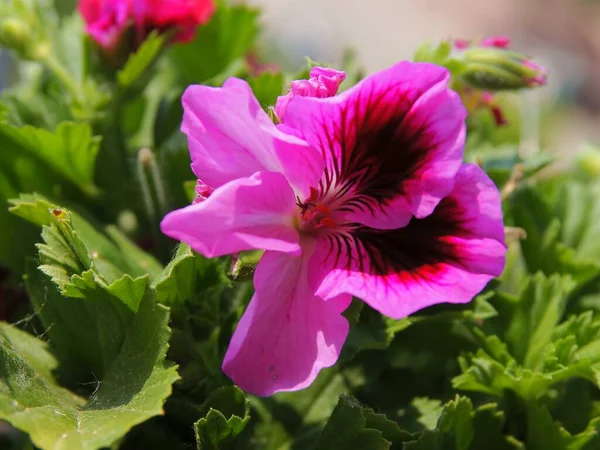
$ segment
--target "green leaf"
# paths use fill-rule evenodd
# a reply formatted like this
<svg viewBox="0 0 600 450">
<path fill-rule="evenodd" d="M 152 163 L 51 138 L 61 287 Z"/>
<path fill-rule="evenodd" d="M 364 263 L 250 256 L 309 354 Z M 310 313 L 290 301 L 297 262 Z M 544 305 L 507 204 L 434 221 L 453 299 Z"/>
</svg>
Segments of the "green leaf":
<svg viewBox="0 0 600 450">
<path fill-rule="evenodd" d="M 317 443 L 315 450 L 340 450 L 344 449 L 385 450 L 391 448 L 391 441 L 385 439 L 381 424 L 388 431 L 391 427 L 392 434 L 400 443 L 402 438 L 411 438 L 409 434 L 403 434 L 393 426 L 389 427 L 388 421 L 376 416 L 372 410 L 363 406 L 351 397 L 341 396 L 337 405 L 324 429 L 322 434 Z"/>
<path fill-rule="evenodd" d="M 207 24 L 198 29 L 195 39 L 190 44 L 173 46 L 170 51 L 170 55 L 172 62 L 185 83 L 200 83 L 205 82 L 239 65 L 246 52 L 252 48 L 259 29 L 258 20 L 258 11 L 245 5 L 227 5 L 224 1 L 220 1 L 215 14 Z"/>
<path fill-rule="evenodd" d="M 470 447 L 474 450 L 478 449 L 495 450 L 508 450 L 523 449 L 522 445 L 513 438 L 503 434 L 505 423 L 505 414 L 497 409 L 497 405 L 492 403 L 483 405 L 476 410 L 473 419 L 473 429 L 475 433 Z"/>
<path fill-rule="evenodd" d="M 204 293 L 213 286 L 218 285 L 223 288 L 230 283 L 225 274 L 222 262 L 216 259 L 210 260 L 194 253 L 187 244 L 180 243 L 173 258 L 161 273 L 157 276 L 152 285 L 156 291 L 158 301 L 167 305 L 182 305 L 185 301 L 193 299 L 200 293 Z"/>
<path fill-rule="evenodd" d="M 561 184 L 561 188 L 554 202 L 553 208 L 561 223 L 561 239 L 564 244 L 575 250 L 578 258 L 600 261 L 600 245 L 597 238 L 600 232 L 600 184 L 585 184 L 574 181 Z"/>
<path fill-rule="evenodd" d="M 448 41 L 443 41 L 436 46 L 435 46 L 429 42 L 424 43 L 418 48 L 413 57 L 414 62 L 430 62 L 438 64 L 444 63 L 450 55 L 452 48 L 452 44 Z"/>
<path fill-rule="evenodd" d="M 42 129 L 26 126 L 19 128 L 4 124 L 0 124 L 0 144 L 7 161 L 0 164 L 0 172 L 6 171 L 13 176 L 19 176 L 16 172 L 11 172 L 11 167 L 22 158 L 18 153 L 23 153 L 34 158 L 48 171 L 71 182 L 86 193 L 92 195 L 98 193 L 93 181 L 96 156 L 99 149 L 99 138 L 92 136 L 92 131 L 88 123 L 77 123 L 63 122 L 52 132 Z"/>
<path fill-rule="evenodd" d="M 547 277 L 539 273 L 530 278 L 522 291 L 510 325 L 506 333 L 505 339 L 509 345 L 511 352 L 525 368 L 534 369 L 540 368 L 543 363 L 543 353 L 547 345 L 551 342 L 554 329 L 562 319 L 568 298 L 575 284 L 569 276 L 561 276 L 557 274 Z"/>
<path fill-rule="evenodd" d="M 224 387 L 212 392 L 202 407 L 205 416 L 194 424 L 198 450 L 216 450 L 221 448 L 225 444 L 232 441 L 244 428 L 250 419 L 249 410 L 249 403 L 242 391 L 235 386 L 231 387 Z"/>
<path fill-rule="evenodd" d="M 284 85 L 283 87 L 284 79 L 283 73 L 279 72 L 276 73 L 267 71 L 256 77 L 251 77 L 248 81 L 253 92 L 263 108 L 275 105 L 278 96 L 283 95 Z"/>
<path fill-rule="evenodd" d="M 110 446 L 134 426 L 153 416 L 161 414 L 163 402 L 171 393 L 171 385 L 178 377 L 175 366 L 164 359 L 169 339 L 168 310 L 155 302 L 152 292 L 147 290 L 133 321 L 128 328 L 122 345 L 104 377 L 98 380 L 97 388 L 87 401 L 60 387 L 49 375 L 57 363 L 47 351 L 46 344 L 5 324 L 0 327 L 0 418 L 29 434 L 35 445 L 43 449 L 89 450 Z"/>
<path fill-rule="evenodd" d="M 30 299 L 49 338 L 54 352 L 61 364 L 60 371 L 62 380 L 69 384 L 91 382 L 97 377 L 102 378 L 110 369 L 111 365 L 121 348 L 129 327 L 133 322 L 140 303 L 147 290 L 147 279 L 143 278 L 134 280 L 126 276 L 106 289 L 96 284 L 90 272 L 86 272 L 77 281 L 77 292 L 82 298 L 63 297 L 42 272 L 31 263 L 26 278 L 26 286 Z"/>
<path fill-rule="evenodd" d="M 141 78 L 158 57 L 163 47 L 165 39 L 165 35 L 160 35 L 156 32 L 152 32 L 146 39 L 134 54 L 130 56 L 123 69 L 117 73 L 117 78 L 120 86 L 125 89 L 130 87 Z"/>
<path fill-rule="evenodd" d="M 600 275 L 600 262 L 588 257 L 582 252 L 578 253 L 576 249 L 569 247 L 562 236 L 563 225 L 556 215 L 551 204 L 542 197 L 540 193 L 529 187 L 525 187 L 517 190 L 511 197 L 508 214 L 514 221 L 514 225 L 523 228 L 527 234 L 527 238 L 520 241 L 523 257 L 530 273 L 541 271 L 548 275 L 554 273 L 571 274 L 579 289 Z"/>
<path fill-rule="evenodd" d="M 444 407 L 440 400 L 423 397 L 416 397 L 411 401 L 411 406 L 415 408 L 419 413 L 418 422 L 427 429 L 435 429 L 437 423 Z"/>
<path fill-rule="evenodd" d="M 470 398 L 457 396 L 456 398 L 445 405 L 434 428 L 423 432 L 418 439 L 405 444 L 403 448 L 407 450 L 436 450 L 440 449 L 457 450 L 477 450 L 485 448 L 491 450 L 506 450 L 523 449 L 519 442 L 509 436 L 504 435 L 504 414 L 497 410 L 497 404 L 486 404 L 474 410 Z"/>
<path fill-rule="evenodd" d="M 471 401 L 465 397 L 457 397 L 456 399 L 446 404 L 437 423 L 435 430 L 429 430 L 424 432 L 417 441 L 407 443 L 404 447 L 407 450 L 426 450 L 451 448 L 457 450 L 469 450 L 474 434 L 472 417 L 473 409 Z"/>
<path fill-rule="evenodd" d="M 351 327 L 348 337 L 344 345 L 343 352 L 341 357 L 342 361 L 348 361 L 355 357 L 360 351 L 374 349 L 384 349 L 388 347 L 394 338 L 396 334 L 407 328 L 414 322 L 408 318 L 397 320 L 385 317 L 367 306 L 363 306 L 360 315 L 360 320 Z"/>
<path fill-rule="evenodd" d="M 153 279 L 162 269 L 161 264 L 153 257 L 140 249 L 115 227 L 111 226 L 106 228 L 107 236 L 97 230 L 80 215 L 62 208 L 37 195 L 21 195 L 18 199 L 12 200 L 12 213 L 37 225 L 43 227 L 42 234 L 45 244 L 38 244 L 43 270 L 53 278 L 63 292 L 67 292 L 71 276 L 91 269 L 96 278 L 100 282 L 109 284 L 121 278 L 125 273 L 137 278 L 148 274 Z M 70 295 L 77 295 L 75 291 L 70 291 Z"/>
<path fill-rule="evenodd" d="M 598 433 L 600 430 L 600 418 L 593 419 L 585 430 L 581 433 L 574 436 L 567 432 L 564 428 L 554 421 L 546 407 L 541 405 L 536 405 L 528 408 L 527 423 L 527 450 L 572 450 L 591 449 L 596 447 L 586 446 L 594 441 L 596 445 L 600 442 L 598 439 Z"/>
</svg>

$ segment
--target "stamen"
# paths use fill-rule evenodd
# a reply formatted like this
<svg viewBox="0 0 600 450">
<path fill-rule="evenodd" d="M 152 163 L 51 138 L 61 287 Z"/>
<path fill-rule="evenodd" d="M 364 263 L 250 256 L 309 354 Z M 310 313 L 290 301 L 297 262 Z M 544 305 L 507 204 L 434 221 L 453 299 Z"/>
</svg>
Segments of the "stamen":
<svg viewBox="0 0 600 450">
<path fill-rule="evenodd" d="M 298 196 L 297 199 L 296 205 L 300 208 L 301 229 L 307 232 L 318 229 L 323 227 L 332 229 L 337 227 L 335 221 L 329 217 L 331 209 L 327 204 L 316 202 L 319 197 L 318 190 L 312 186 L 310 189 L 310 195 L 303 203 Z"/>
<path fill-rule="evenodd" d="M 315 227 L 315 228 L 319 228 L 326 227 L 331 229 L 335 229 L 336 228 L 336 224 L 331 218 L 327 217 L 322 219 L 321 219 Z"/>
<path fill-rule="evenodd" d="M 330 211 L 329 207 L 323 204 L 318 204 L 320 205 L 313 205 L 317 211 L 318 211 L 324 214 L 329 214 L 330 212 Z"/>
</svg>

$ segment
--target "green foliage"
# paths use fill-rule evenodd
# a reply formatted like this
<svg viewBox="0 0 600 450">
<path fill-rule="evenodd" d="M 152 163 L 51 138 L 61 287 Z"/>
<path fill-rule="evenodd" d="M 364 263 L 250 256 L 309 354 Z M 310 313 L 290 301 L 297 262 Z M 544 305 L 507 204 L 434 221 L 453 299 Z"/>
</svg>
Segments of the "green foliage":
<svg viewBox="0 0 600 450">
<path fill-rule="evenodd" d="M 236 387 L 223 387 L 212 392 L 201 408 L 207 412 L 194 426 L 198 450 L 215 449 L 222 449 L 227 442 L 231 442 L 243 429 L 246 425 L 250 418 L 249 413 L 250 406 L 248 401 L 243 392 Z"/>
<path fill-rule="evenodd" d="M 177 378 L 177 373 L 173 365 L 164 360 L 169 337 L 167 309 L 155 303 L 151 292 L 147 291 L 117 353 L 113 356 L 106 373 L 99 379 L 90 398 L 86 400 L 60 387 L 50 374 L 58 364 L 43 342 L 8 325 L 2 325 L 0 332 L 1 355 L 0 362 L 0 418 L 29 433 L 34 443 L 41 448 L 93 449 L 109 446 L 135 425 L 162 412 L 162 404 L 171 392 L 171 385 Z"/>
<path fill-rule="evenodd" d="M 122 70 L 117 73 L 117 78 L 120 86 L 125 89 L 131 87 L 148 69 L 158 57 L 162 49 L 165 40 L 164 36 L 157 33 L 152 33 L 146 39 L 135 53 L 131 55 Z"/>
<path fill-rule="evenodd" d="M 219 0 L 216 13 L 210 22 L 199 29 L 193 42 L 184 46 L 175 46 L 170 51 L 170 60 L 185 83 L 209 83 L 213 80 L 222 80 L 225 74 L 234 74 L 245 65 L 244 58 L 247 51 L 251 49 L 258 34 L 258 11 L 245 5 L 228 5 L 223 1 Z"/>
</svg>

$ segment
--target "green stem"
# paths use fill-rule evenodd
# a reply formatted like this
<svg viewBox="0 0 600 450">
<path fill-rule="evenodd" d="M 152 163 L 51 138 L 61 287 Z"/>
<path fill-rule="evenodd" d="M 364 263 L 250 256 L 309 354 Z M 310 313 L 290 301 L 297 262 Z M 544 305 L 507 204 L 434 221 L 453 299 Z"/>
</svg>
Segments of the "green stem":
<svg viewBox="0 0 600 450">
<path fill-rule="evenodd" d="M 84 106 L 82 91 L 81 93 L 81 87 L 71 76 L 61 63 L 49 52 L 42 52 L 38 58 L 38 60 L 46 66 L 62 83 L 66 88 L 70 90 L 77 104 Z"/>
</svg>

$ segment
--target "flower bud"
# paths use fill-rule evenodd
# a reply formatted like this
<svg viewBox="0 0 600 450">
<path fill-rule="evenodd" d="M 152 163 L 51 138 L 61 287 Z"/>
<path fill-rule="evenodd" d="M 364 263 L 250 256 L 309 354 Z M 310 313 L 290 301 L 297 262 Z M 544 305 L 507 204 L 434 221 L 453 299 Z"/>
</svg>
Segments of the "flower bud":
<svg viewBox="0 0 600 450">
<path fill-rule="evenodd" d="M 0 44 L 6 47 L 14 50 L 20 53 L 25 53 L 30 43 L 30 39 L 29 39 L 31 30 L 27 24 L 18 18 L 10 17 L 3 20 L 0 24 Z"/>
<path fill-rule="evenodd" d="M 310 72 L 310 78 L 307 80 L 296 80 L 291 82 L 290 90 L 286 95 L 278 97 L 276 104 L 273 111 L 275 113 L 278 122 L 283 122 L 288 103 L 289 103 L 294 96 L 325 98 L 336 95 L 340 85 L 346 79 L 346 73 L 335 69 L 314 66 Z"/>
<path fill-rule="evenodd" d="M 583 176 L 585 178 L 592 179 L 596 179 L 600 177 L 600 149 L 594 146 L 588 144 L 582 148 L 582 150 L 576 155 L 574 164 L 578 174 Z"/>
<path fill-rule="evenodd" d="M 544 68 L 534 63 L 523 54 L 496 47 L 478 47 L 465 50 L 462 55 L 465 65 L 465 69 L 461 74 L 462 79 L 472 87 L 487 91 L 494 91 L 538 87 L 546 84 L 547 72 Z"/>
<path fill-rule="evenodd" d="M 229 278 L 235 281 L 244 281 L 251 280 L 254 274 L 256 267 L 263 255 L 264 251 L 262 250 L 252 250 L 250 251 L 244 251 L 232 256 L 232 261 L 230 269 L 228 273 Z"/>
<path fill-rule="evenodd" d="M 120 229 L 127 234 L 130 235 L 134 234 L 138 228 L 138 220 L 135 214 L 131 210 L 127 209 L 120 212 L 117 218 L 117 224 Z"/>
</svg>

